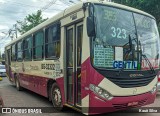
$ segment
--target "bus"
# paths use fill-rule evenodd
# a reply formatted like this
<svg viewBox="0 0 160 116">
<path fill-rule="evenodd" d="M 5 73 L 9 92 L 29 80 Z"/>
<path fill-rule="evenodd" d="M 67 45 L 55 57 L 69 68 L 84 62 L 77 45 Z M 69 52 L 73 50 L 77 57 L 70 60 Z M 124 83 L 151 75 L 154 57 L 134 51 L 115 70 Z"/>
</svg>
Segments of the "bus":
<svg viewBox="0 0 160 116">
<path fill-rule="evenodd" d="M 53 103 L 53 107 L 58 110 L 62 110 L 64 106 L 70 107 L 87 115 L 104 113 L 109 112 L 113 112 L 118 110 L 122 110 L 134 107 L 138 107 L 150 104 L 154 102 L 156 97 L 159 66 L 159 35 L 156 23 L 155 18 L 149 14 L 133 8 L 110 2 L 89 0 L 85 2 L 81 2 L 69 7 L 63 11 L 51 18 L 30 30 L 18 38 L 14 40 L 5 47 L 6 61 L 6 67 L 8 78 L 12 83 L 16 85 L 17 90 L 24 88 L 28 89 L 36 93 L 46 97 Z"/>
</svg>

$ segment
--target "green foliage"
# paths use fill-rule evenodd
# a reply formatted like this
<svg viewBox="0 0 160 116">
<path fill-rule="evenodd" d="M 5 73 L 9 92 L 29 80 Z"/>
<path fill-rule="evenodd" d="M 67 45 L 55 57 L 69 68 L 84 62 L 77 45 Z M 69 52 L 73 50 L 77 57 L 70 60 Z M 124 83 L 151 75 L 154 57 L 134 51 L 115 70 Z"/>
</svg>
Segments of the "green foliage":
<svg viewBox="0 0 160 116">
<path fill-rule="evenodd" d="M 160 0 L 111 0 L 117 3 L 123 4 L 128 6 L 136 8 L 146 12 L 152 15 L 156 18 L 157 23 L 159 26 L 159 32 L 160 30 Z"/>
<path fill-rule="evenodd" d="M 25 21 L 17 21 L 17 22 L 19 26 L 18 27 L 18 31 L 22 34 L 28 31 L 39 24 L 45 21 L 46 20 L 48 19 L 44 19 L 42 18 L 42 14 L 41 10 L 38 10 L 34 15 L 33 13 L 26 16 L 24 20 Z"/>
</svg>

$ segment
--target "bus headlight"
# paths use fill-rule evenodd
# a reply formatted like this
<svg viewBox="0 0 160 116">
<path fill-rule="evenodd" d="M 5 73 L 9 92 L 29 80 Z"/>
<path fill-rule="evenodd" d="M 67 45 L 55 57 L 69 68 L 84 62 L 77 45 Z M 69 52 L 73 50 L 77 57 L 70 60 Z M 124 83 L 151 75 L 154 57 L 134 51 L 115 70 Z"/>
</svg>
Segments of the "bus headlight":
<svg viewBox="0 0 160 116">
<path fill-rule="evenodd" d="M 99 96 L 108 100 L 111 100 L 113 98 L 111 94 L 110 94 L 105 90 L 100 87 L 96 86 L 92 84 L 90 84 L 90 87 L 89 87 L 91 91 L 92 91 Z"/>
<path fill-rule="evenodd" d="M 155 85 L 150 92 L 153 93 L 157 90 L 157 85 Z"/>
</svg>

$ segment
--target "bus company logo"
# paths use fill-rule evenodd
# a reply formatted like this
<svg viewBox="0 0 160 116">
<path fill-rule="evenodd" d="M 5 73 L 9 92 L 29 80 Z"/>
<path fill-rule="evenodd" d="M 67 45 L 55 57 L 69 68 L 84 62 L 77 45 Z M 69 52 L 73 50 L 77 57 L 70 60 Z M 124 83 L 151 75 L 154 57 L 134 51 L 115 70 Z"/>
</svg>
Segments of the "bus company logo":
<svg viewBox="0 0 160 116">
<path fill-rule="evenodd" d="M 141 77 L 145 75 L 141 74 L 131 74 L 128 76 L 133 77 Z"/>
</svg>

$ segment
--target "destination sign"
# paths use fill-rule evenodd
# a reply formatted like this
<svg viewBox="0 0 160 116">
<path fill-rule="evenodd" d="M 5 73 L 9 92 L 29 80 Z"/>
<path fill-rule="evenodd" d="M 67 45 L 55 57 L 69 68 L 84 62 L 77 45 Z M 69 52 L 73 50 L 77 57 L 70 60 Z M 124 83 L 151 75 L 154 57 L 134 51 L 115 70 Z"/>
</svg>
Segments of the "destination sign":
<svg viewBox="0 0 160 116">
<path fill-rule="evenodd" d="M 95 45 L 94 50 L 94 65 L 98 67 L 112 67 L 114 56 L 113 58 L 114 54 L 114 48 L 110 47 L 111 46 L 104 47 L 100 45 Z"/>
<path fill-rule="evenodd" d="M 113 68 L 118 69 L 124 68 L 125 69 L 137 69 L 137 64 L 138 66 L 137 61 L 114 61 L 113 64 Z"/>
</svg>

